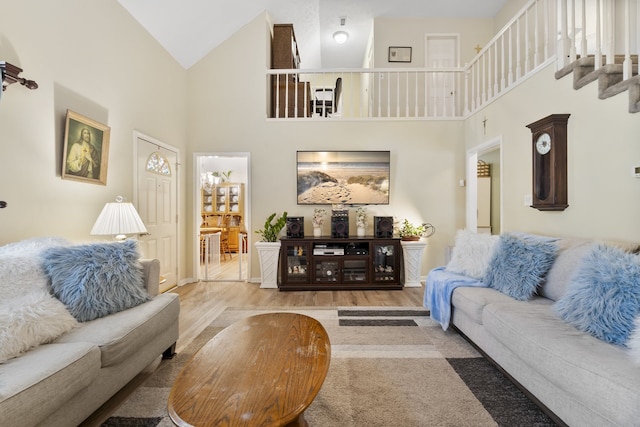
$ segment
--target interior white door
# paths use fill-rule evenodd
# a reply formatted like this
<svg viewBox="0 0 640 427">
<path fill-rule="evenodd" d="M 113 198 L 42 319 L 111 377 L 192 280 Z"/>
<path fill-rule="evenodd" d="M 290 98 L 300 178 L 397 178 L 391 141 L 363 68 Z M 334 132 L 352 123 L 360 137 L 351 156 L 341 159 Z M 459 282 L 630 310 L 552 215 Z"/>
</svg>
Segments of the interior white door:
<svg viewBox="0 0 640 427">
<path fill-rule="evenodd" d="M 166 291 L 177 285 L 178 269 L 177 255 L 178 237 L 177 204 L 177 152 L 148 140 L 138 135 L 137 140 L 137 178 L 138 210 L 149 234 L 141 237 L 140 246 L 143 258 L 156 258 L 160 260 L 161 275 L 160 292 Z"/>
<path fill-rule="evenodd" d="M 454 115 L 456 111 L 455 97 L 456 91 L 456 82 L 454 73 L 440 73 L 436 72 L 427 76 L 427 107 L 428 115 L 433 116 L 447 116 Z M 427 34 L 425 42 L 426 49 L 425 56 L 425 67 L 432 68 L 458 67 L 458 35 L 453 35 Z"/>
</svg>

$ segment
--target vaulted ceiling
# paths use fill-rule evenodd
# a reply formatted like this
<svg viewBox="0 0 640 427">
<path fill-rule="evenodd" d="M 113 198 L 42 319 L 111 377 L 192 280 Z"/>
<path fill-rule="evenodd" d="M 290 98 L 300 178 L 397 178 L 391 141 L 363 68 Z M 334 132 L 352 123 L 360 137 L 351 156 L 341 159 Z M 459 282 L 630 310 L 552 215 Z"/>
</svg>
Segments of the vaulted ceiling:
<svg viewBox="0 0 640 427">
<path fill-rule="evenodd" d="M 266 10 L 274 23 L 293 23 L 302 59 L 301 68 L 357 68 L 362 66 L 367 43 L 373 28 L 373 19 L 377 17 L 473 17 L 492 18 L 508 0 L 117 0 L 183 67 L 189 68 L 261 13 Z M 341 28 L 349 33 L 349 40 L 340 46 L 332 39 L 332 34 Z M 345 18 L 345 25 L 341 27 L 341 18 Z"/>
</svg>

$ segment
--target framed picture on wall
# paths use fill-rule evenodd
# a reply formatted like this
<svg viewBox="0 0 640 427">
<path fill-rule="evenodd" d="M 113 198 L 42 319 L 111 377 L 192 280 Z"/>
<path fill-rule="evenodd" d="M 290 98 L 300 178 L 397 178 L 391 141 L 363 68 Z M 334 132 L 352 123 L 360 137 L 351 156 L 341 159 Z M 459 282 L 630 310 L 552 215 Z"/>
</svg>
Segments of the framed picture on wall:
<svg viewBox="0 0 640 427">
<path fill-rule="evenodd" d="M 410 63 L 412 59 L 412 47 L 404 47 L 390 46 L 388 56 L 388 62 L 399 62 Z"/>
<path fill-rule="evenodd" d="M 108 154 L 110 131 L 110 127 L 67 109 L 65 125 L 64 146 L 62 165 L 62 178 L 83 181 L 97 184 L 106 185 L 107 178 Z"/>
</svg>

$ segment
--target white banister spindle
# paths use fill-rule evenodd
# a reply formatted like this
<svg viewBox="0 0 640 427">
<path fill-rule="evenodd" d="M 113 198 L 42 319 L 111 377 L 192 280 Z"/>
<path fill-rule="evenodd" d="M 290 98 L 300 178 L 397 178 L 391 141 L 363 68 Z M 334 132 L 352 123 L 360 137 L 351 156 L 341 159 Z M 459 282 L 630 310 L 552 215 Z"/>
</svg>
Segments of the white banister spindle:
<svg viewBox="0 0 640 427">
<path fill-rule="evenodd" d="M 596 37 L 595 41 L 596 47 L 596 51 L 594 61 L 594 69 L 599 69 L 602 65 L 602 54 L 603 56 L 602 48 L 601 25 L 601 5 L 600 0 L 596 0 L 596 18 L 595 22 L 596 26 Z"/>
<path fill-rule="evenodd" d="M 551 0 L 544 0 L 544 16 L 543 20 L 544 24 L 544 57 L 543 61 L 546 61 L 550 57 L 549 53 L 550 49 L 549 45 L 552 39 L 550 35 L 551 34 L 549 26 L 550 21 L 549 16 L 550 18 L 549 1 Z"/>
<path fill-rule="evenodd" d="M 409 73 L 405 71 L 405 77 L 406 81 L 405 90 L 405 116 L 409 118 Z"/>
<path fill-rule="evenodd" d="M 414 108 L 414 117 L 418 118 L 419 114 L 419 104 L 418 95 L 418 86 L 419 73 L 416 71 L 414 74 L 414 79 L 415 83 L 414 88 L 414 97 L 415 101 Z"/>
<path fill-rule="evenodd" d="M 381 97 L 382 91 L 381 82 L 382 74 L 380 73 L 378 73 L 377 81 L 378 83 L 377 100 L 378 98 L 378 115 L 376 116 L 380 117 L 382 116 L 381 107 Z"/>
<path fill-rule="evenodd" d="M 570 62 L 574 62 L 577 58 L 576 45 L 576 26 L 575 21 L 576 5 L 576 1 L 574 0 L 571 2 L 570 19 L 570 52 L 569 50 L 570 58 Z"/>
<path fill-rule="evenodd" d="M 423 103 L 424 107 L 424 117 L 427 117 L 428 115 L 428 74 L 426 71 L 424 74 L 424 98 Z"/>
<path fill-rule="evenodd" d="M 525 22 L 524 37 L 525 41 L 524 50 L 524 70 L 525 74 L 529 72 L 530 68 L 530 53 L 529 20 L 529 9 L 526 9 L 524 17 Z"/>
<path fill-rule="evenodd" d="M 508 42 L 508 84 L 510 87 L 512 83 L 513 85 L 514 80 L 513 69 L 513 37 L 512 26 L 510 26 L 508 31 L 509 37 Z"/>
<path fill-rule="evenodd" d="M 632 71 L 631 50 L 631 21 L 630 0 L 625 0 L 625 18 L 624 22 L 625 52 L 625 57 L 623 65 L 623 81 L 631 78 Z"/>
<path fill-rule="evenodd" d="M 396 72 L 396 88 L 395 92 L 396 96 L 396 113 L 395 117 L 400 117 L 400 76 L 399 72 Z"/>
<path fill-rule="evenodd" d="M 605 40 L 606 48 L 604 53 L 605 53 L 606 64 L 615 64 L 615 0 L 604 0 L 605 10 L 605 21 L 604 19 Z"/>
<path fill-rule="evenodd" d="M 279 115 L 280 95 L 279 87 L 280 83 L 280 75 L 276 73 L 275 80 L 276 82 L 274 91 L 275 93 L 275 107 L 274 116 L 279 119 Z"/>
<path fill-rule="evenodd" d="M 470 113 L 469 90 L 469 69 L 468 67 L 464 73 L 464 83 L 465 87 L 464 96 L 464 108 L 465 114 L 469 114 Z"/>
<path fill-rule="evenodd" d="M 503 34 L 500 39 L 501 39 L 501 81 L 500 86 L 501 90 L 505 90 L 506 88 L 506 79 L 507 73 L 505 55 L 505 37 Z"/>
<path fill-rule="evenodd" d="M 560 17 L 559 21 L 560 23 L 560 37 L 558 41 L 557 48 L 557 69 L 561 69 L 569 64 L 569 45 L 567 17 L 567 0 L 560 0 L 560 9 L 559 7 Z"/>
<path fill-rule="evenodd" d="M 581 49 L 580 56 L 586 58 L 588 54 L 587 37 L 586 38 L 587 30 L 587 25 L 586 14 L 587 16 L 586 7 L 586 0 L 582 0 L 582 10 L 581 23 L 582 27 L 581 36 Z"/>
<path fill-rule="evenodd" d="M 496 96 L 499 94 L 499 84 L 498 86 L 499 76 L 500 72 L 498 66 L 498 47 L 497 43 L 494 43 L 493 47 L 494 53 L 494 65 L 493 86 L 493 95 Z"/>
<path fill-rule="evenodd" d="M 540 63 L 540 24 L 538 18 L 540 11 L 540 4 L 537 0 L 534 5 L 533 23 L 533 68 L 537 68 Z"/>
<path fill-rule="evenodd" d="M 521 20 L 519 17 L 516 22 L 516 79 L 519 80 L 522 76 L 522 56 L 521 35 L 521 26 L 520 24 Z"/>
</svg>

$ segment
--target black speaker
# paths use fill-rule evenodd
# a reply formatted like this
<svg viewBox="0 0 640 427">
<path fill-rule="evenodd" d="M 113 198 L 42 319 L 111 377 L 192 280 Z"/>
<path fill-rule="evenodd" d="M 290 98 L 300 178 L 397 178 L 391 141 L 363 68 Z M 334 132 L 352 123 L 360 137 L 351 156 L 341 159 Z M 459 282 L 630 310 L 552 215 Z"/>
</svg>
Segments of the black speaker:
<svg viewBox="0 0 640 427">
<path fill-rule="evenodd" d="M 374 233 L 375 237 L 388 238 L 393 237 L 393 217 L 384 217 L 374 216 Z"/>
<path fill-rule="evenodd" d="M 304 217 L 286 217 L 286 236 L 289 238 L 304 238 Z"/>
<path fill-rule="evenodd" d="M 332 216 L 331 221 L 331 236 L 334 238 L 349 238 L 349 223 L 348 216 Z"/>
</svg>

